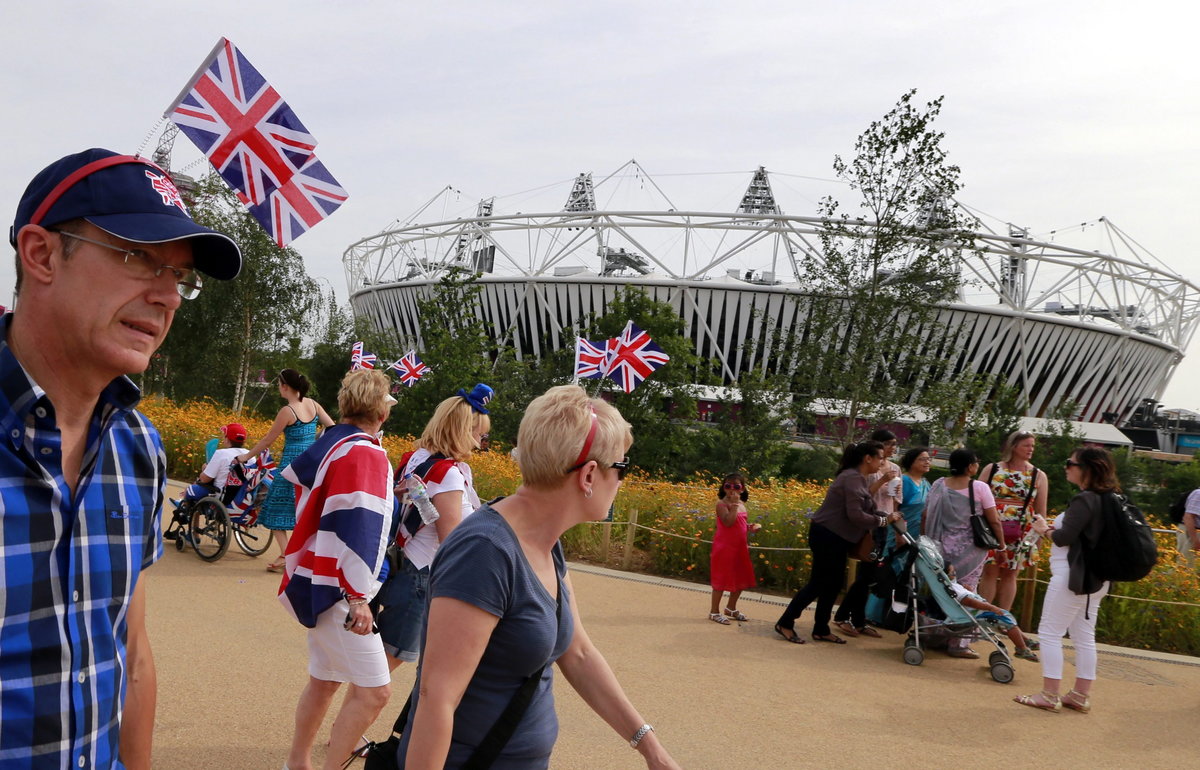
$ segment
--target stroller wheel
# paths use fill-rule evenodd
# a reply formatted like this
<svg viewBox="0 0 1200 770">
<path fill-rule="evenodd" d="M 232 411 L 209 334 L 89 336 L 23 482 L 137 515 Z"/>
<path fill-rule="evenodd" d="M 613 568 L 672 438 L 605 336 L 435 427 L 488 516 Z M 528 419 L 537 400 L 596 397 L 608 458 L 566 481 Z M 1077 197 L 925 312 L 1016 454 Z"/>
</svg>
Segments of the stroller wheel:
<svg viewBox="0 0 1200 770">
<path fill-rule="evenodd" d="M 903 659 L 906 664 L 915 666 L 922 665 L 924 658 L 924 653 L 918 646 L 906 646 L 903 651 Z"/>
<path fill-rule="evenodd" d="M 996 662 L 991 665 L 990 672 L 992 677 L 996 682 L 1006 684 L 1012 682 L 1015 674 L 1012 666 L 1006 662 Z"/>
<path fill-rule="evenodd" d="M 989 656 L 988 660 L 990 666 L 994 666 L 998 663 L 1008 663 L 1008 660 L 1005 654 L 999 650 L 994 650 Z"/>
<path fill-rule="evenodd" d="M 181 536 L 178 532 L 176 538 L 174 539 L 175 545 L 176 550 L 180 552 L 184 551 L 185 543 L 185 538 Z"/>
</svg>

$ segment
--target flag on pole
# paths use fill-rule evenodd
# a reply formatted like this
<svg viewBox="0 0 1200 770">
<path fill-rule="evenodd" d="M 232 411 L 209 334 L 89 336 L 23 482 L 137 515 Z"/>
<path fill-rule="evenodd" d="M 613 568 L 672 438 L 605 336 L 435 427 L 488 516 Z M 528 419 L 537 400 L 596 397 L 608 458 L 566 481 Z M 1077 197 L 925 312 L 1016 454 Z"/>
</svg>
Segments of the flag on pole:
<svg viewBox="0 0 1200 770">
<path fill-rule="evenodd" d="M 222 37 L 186 86 L 164 114 L 203 151 L 219 174 L 280 246 L 285 246 L 343 203 L 347 194 L 313 155 L 317 142 L 287 103 L 230 41 Z"/>
<path fill-rule="evenodd" d="M 423 376 L 431 372 L 430 368 L 417 357 L 415 350 L 408 352 L 397 361 L 390 366 L 396 371 L 402 383 L 410 388 Z"/>
<path fill-rule="evenodd" d="M 598 379 L 603 377 L 607 371 L 608 353 L 606 347 L 607 343 L 597 343 L 589 341 L 581 337 L 577 339 L 575 351 L 575 378 L 580 379 Z"/>
<path fill-rule="evenodd" d="M 669 356 L 652 340 L 648 334 L 629 321 L 620 335 L 608 343 L 609 356 L 606 374 L 627 393 L 631 392 L 647 377 L 669 361 Z"/>
<path fill-rule="evenodd" d="M 355 342 L 352 347 L 351 360 L 351 370 L 364 369 L 373 369 L 377 358 L 374 354 L 365 352 L 363 342 Z"/>
</svg>

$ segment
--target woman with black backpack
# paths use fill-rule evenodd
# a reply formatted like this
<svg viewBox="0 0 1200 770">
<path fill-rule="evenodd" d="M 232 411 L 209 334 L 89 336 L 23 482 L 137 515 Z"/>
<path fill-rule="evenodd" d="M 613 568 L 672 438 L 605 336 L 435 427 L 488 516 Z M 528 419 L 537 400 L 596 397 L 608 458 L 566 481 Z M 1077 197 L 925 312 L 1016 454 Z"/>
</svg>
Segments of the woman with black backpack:
<svg viewBox="0 0 1200 770">
<path fill-rule="evenodd" d="M 1066 462 L 1065 479 L 1082 490 L 1069 503 L 1067 509 L 1050 524 L 1041 516 L 1034 517 L 1033 528 L 1040 536 L 1049 533 L 1053 543 L 1050 556 L 1051 579 L 1045 596 L 1038 630 L 1041 646 L 1043 688 L 1040 693 L 1017 696 L 1014 700 L 1022 705 L 1057 712 L 1064 706 L 1086 714 L 1091 708 L 1089 693 L 1096 675 L 1095 629 L 1100 602 L 1109 590 L 1109 582 L 1096 577 L 1085 565 L 1085 543 L 1098 543 L 1104 524 L 1104 508 L 1121 488 L 1110 453 L 1102 448 L 1085 447 L 1076 450 Z M 1062 638 L 1068 630 L 1075 650 L 1076 679 L 1073 689 L 1060 697 L 1060 685 L 1063 675 Z"/>
</svg>

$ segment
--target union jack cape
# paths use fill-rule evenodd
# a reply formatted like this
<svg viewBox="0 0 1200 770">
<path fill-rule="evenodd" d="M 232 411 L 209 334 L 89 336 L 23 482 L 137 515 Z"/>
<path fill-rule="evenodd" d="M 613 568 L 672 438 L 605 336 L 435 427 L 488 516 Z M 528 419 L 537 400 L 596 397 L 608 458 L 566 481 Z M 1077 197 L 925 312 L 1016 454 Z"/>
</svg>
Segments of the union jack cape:
<svg viewBox="0 0 1200 770">
<path fill-rule="evenodd" d="M 285 555 L 285 570 L 279 591 L 280 601 L 303 626 L 314 628 L 319 615 L 335 605 L 345 594 L 370 599 L 379 590 L 379 577 L 388 544 L 394 504 L 393 473 L 385 450 L 375 439 L 352 425 L 339 424 L 325 431 L 319 439 L 282 472 L 283 479 L 297 485 L 297 523 Z"/>
<path fill-rule="evenodd" d="M 174 102 L 164 113 L 208 158 L 216 170 L 281 248 L 337 209 L 347 198 L 346 192 L 314 155 L 316 140 L 274 88 L 230 41 L 222 37 Z"/>
<path fill-rule="evenodd" d="M 669 356 L 652 340 L 648 334 L 629 321 L 620 335 L 608 342 L 608 364 L 606 374 L 627 393 L 631 392 L 647 377 L 669 361 Z"/>
</svg>

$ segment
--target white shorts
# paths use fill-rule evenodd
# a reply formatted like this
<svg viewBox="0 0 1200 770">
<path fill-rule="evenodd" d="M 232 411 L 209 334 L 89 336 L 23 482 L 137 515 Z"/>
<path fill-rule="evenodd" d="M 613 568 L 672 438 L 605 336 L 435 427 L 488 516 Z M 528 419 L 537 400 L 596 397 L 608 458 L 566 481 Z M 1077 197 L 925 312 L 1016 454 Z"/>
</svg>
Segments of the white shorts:
<svg viewBox="0 0 1200 770">
<path fill-rule="evenodd" d="M 378 633 L 363 636 L 346 630 L 343 625 L 350 608 L 344 599 L 318 616 L 316 627 L 308 630 L 309 663 L 309 674 L 314 678 L 325 681 L 349 682 L 361 687 L 379 687 L 390 684 L 391 677 L 382 641 Z"/>
</svg>

